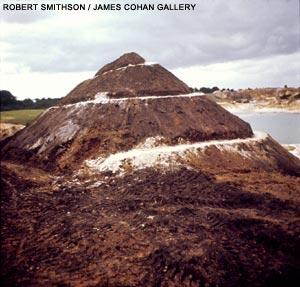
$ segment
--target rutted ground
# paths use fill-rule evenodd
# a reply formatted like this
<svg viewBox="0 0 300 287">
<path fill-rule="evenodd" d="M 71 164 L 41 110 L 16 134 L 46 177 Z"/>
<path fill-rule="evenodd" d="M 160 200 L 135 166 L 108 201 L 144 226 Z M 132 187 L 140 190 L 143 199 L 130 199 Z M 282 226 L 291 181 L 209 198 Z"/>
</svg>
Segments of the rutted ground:
<svg viewBox="0 0 300 287">
<path fill-rule="evenodd" d="M 7 163 L 2 169 L 4 173 L 1 200 L 2 226 L 1 231 L 2 243 L 1 256 L 2 281 L 5 286 L 79 286 L 246 286 L 294 286 L 299 278 L 299 269 L 297 251 L 300 245 L 299 202 L 295 200 L 299 195 L 300 178 L 274 173 L 270 179 L 270 173 L 261 171 L 257 174 L 247 171 L 225 173 L 219 178 L 199 171 L 182 168 L 170 171 L 148 169 L 136 171 L 122 177 L 98 176 L 48 177 L 37 170 L 30 170 L 32 175 L 45 178 L 37 182 L 23 176 L 27 173 Z M 241 177 L 248 179 L 247 185 L 240 181 Z M 285 191 L 290 197 L 282 197 Z M 255 190 L 250 190 L 247 186 L 252 186 Z"/>
</svg>

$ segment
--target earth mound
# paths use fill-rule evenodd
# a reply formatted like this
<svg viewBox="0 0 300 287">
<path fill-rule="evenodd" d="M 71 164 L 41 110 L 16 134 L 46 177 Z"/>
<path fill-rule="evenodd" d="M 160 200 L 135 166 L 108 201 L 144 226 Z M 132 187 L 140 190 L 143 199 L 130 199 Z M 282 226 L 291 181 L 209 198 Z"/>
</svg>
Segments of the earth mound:
<svg viewBox="0 0 300 287">
<path fill-rule="evenodd" d="M 48 167 L 73 168 L 75 163 L 77 167 L 85 160 L 95 156 L 107 156 L 111 153 L 129 150 L 148 139 L 158 137 L 162 138 L 162 144 L 174 145 L 185 142 L 196 142 L 210 140 L 230 139 L 251 137 L 253 135 L 250 125 L 228 112 L 206 97 L 194 95 L 190 96 L 144 98 L 114 99 L 103 99 L 74 104 L 55 107 L 50 109 L 42 115 L 28 127 L 22 131 L 4 147 L 5 155 L 25 160 L 33 160 Z"/>
<path fill-rule="evenodd" d="M 94 78 L 81 84 L 62 100 L 60 105 L 49 109 L 29 126 L 14 137 L 4 146 L 5 158 L 16 158 L 26 161 L 33 161 L 47 168 L 56 169 L 74 168 L 74 164 L 81 166 L 82 162 L 94 157 L 107 156 L 111 153 L 130 150 L 150 138 L 161 138 L 161 143 L 168 145 L 175 145 L 181 143 L 189 143 L 213 140 L 244 138 L 251 137 L 253 133 L 249 124 L 231 114 L 209 99 L 198 94 L 186 94 L 190 91 L 187 86 L 168 71 L 156 64 L 148 65 L 142 57 L 134 53 L 128 53 L 100 69 Z M 115 98 L 121 95 L 124 97 Z"/>
<path fill-rule="evenodd" d="M 94 78 L 86 80 L 74 88 L 61 102 L 61 104 L 67 104 L 94 99 L 95 95 L 102 92 L 108 92 L 110 97 L 114 98 L 127 97 L 132 97 L 160 95 L 171 95 L 186 94 L 190 93 L 190 88 L 170 72 L 158 64 L 148 63 L 140 56 L 135 53 L 125 54 L 115 61 L 106 65 L 97 72 Z"/>
<path fill-rule="evenodd" d="M 48 109 L 27 127 L 1 143 L 1 226 L 1 282 L 3 286 L 214 286 L 298 286 L 299 278 L 299 223 L 300 161 L 264 132 L 252 132 L 250 125 L 230 113 L 208 98 L 197 94 L 188 94 L 188 87 L 159 65 L 148 65 L 139 55 L 130 53 L 99 70 L 94 79 L 84 82 L 66 97 L 59 106 Z"/>
</svg>

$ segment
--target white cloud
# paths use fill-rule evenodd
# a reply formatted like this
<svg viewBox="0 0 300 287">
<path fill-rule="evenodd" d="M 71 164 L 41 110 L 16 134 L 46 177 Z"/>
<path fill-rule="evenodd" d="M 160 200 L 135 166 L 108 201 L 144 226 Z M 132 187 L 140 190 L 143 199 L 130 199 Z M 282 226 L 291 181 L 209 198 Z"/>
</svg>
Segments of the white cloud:
<svg viewBox="0 0 300 287">
<path fill-rule="evenodd" d="M 8 90 L 16 97 L 21 100 L 27 98 L 35 99 L 36 98 L 56 98 L 65 96 L 69 92 L 78 84 L 84 80 L 93 76 L 93 73 L 88 71 L 84 72 L 76 72 L 54 73 L 28 72 L 8 73 L 4 74 L 0 77 L 0 81 L 1 89 Z"/>
<path fill-rule="evenodd" d="M 33 95 L 38 98 L 41 93 L 47 95 L 63 96 L 75 85 L 86 78 L 84 75 L 92 75 L 102 66 L 118 57 L 125 52 L 136 51 L 148 60 L 158 62 L 167 68 L 175 70 L 190 86 L 217 85 L 227 87 L 297 84 L 299 77 L 296 67 L 299 48 L 299 0 L 247 0 L 243 1 L 235 0 L 202 0 L 197 2 L 197 9 L 193 12 L 126 12 L 122 11 L 100 12 L 66 12 L 12 13 L 4 15 L 1 10 L 0 36 L 1 74 L 1 89 L 10 89 L 17 96 L 21 98 Z M 97 0 L 79 0 L 83 2 L 93 2 Z M 59 3 L 66 0 L 58 0 Z M 104 0 L 107 3 L 113 2 Z"/>
<path fill-rule="evenodd" d="M 194 66 L 185 68 L 181 68 L 173 70 L 176 75 L 192 87 L 200 87 L 205 86 L 209 87 L 216 86 L 220 88 L 239 88 L 274 87 L 281 87 L 285 85 L 298 87 L 300 84 L 300 52 L 288 55 L 279 55 L 261 59 L 241 60 L 207 65 L 203 66 Z"/>
<path fill-rule="evenodd" d="M 159 62 L 172 68 L 194 65 L 200 65 L 260 57 L 266 57 L 273 55 L 294 53 L 299 47 L 299 33 L 298 8 L 299 2 L 295 0 L 258 0 L 254 1 L 220 0 L 211 1 L 203 0 L 197 2 L 197 10 L 192 12 L 126 12 L 122 11 L 100 12 L 70 12 L 66 11 L 44 13 L 44 18 L 36 18 L 33 13 L 34 22 L 23 23 L 18 16 L 15 22 L 1 22 L 1 41 L 11 46 L 8 55 L 4 51 L 0 51 L 4 55 L 5 61 L 14 62 L 29 66 L 32 71 L 50 71 L 54 72 L 92 70 L 97 70 L 101 65 L 125 52 L 132 51 L 140 52 L 144 56 Z M 161 2 L 154 0 L 150 2 Z"/>
<path fill-rule="evenodd" d="M 298 63 L 300 62 L 300 52 L 294 54 L 275 56 L 263 59 L 242 60 L 223 63 L 212 64 L 203 66 L 194 66 L 172 70 L 173 73 L 192 87 L 200 87 L 205 86 L 209 87 L 216 86 L 220 88 L 232 88 L 281 87 L 286 84 L 289 86 L 299 86 L 300 80 L 300 68 Z M 93 77 L 96 71 L 53 73 L 31 72 L 25 69 L 17 70 L 12 67 L 6 67 L 6 71 L 0 79 L 0 84 L 3 89 L 10 90 L 19 99 L 23 99 L 28 97 L 32 99 L 46 97 L 63 97 L 69 92 L 78 84 L 84 80 Z"/>
</svg>

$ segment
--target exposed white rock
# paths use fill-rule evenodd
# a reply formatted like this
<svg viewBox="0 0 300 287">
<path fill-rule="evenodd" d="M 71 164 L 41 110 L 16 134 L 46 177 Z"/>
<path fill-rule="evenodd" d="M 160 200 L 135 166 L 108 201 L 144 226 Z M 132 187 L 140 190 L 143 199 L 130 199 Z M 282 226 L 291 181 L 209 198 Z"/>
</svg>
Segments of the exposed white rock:
<svg viewBox="0 0 300 287">
<path fill-rule="evenodd" d="M 29 150 L 34 149 L 42 145 L 43 143 L 43 139 L 41 138 L 39 138 L 33 145 L 29 147 Z"/>
<path fill-rule="evenodd" d="M 158 63 L 152 62 L 143 62 L 145 63 L 138 64 L 132 65 L 134 64 L 129 64 L 126 66 L 115 69 L 110 70 L 105 72 L 99 75 L 104 75 L 108 73 L 114 72 L 115 71 L 126 70 L 128 68 L 140 66 L 151 66 L 156 64 Z M 100 76 L 98 75 L 94 77 Z"/>
<path fill-rule="evenodd" d="M 124 166 L 130 166 L 135 169 L 140 169 L 157 165 L 167 166 L 171 163 L 176 165 L 176 159 L 178 156 L 183 157 L 190 152 L 196 152 L 202 149 L 204 149 L 210 146 L 214 146 L 221 150 L 229 150 L 240 154 L 246 157 L 250 156 L 249 152 L 239 149 L 237 145 L 243 143 L 259 142 L 267 138 L 268 134 L 261 132 L 255 132 L 253 137 L 244 139 L 222 140 L 215 140 L 190 144 L 183 144 L 172 146 L 160 146 L 151 148 L 135 148 L 129 151 L 112 154 L 106 158 L 100 157 L 96 159 L 86 160 L 85 162 L 88 167 L 97 170 L 101 172 L 108 171 L 116 172 L 121 171 Z"/>
<path fill-rule="evenodd" d="M 47 137 L 43 138 L 39 138 L 33 145 L 29 146 L 26 148 L 30 150 L 38 148 L 40 149 L 36 153 L 40 153 L 47 149 L 48 145 L 53 141 L 64 143 L 72 139 L 78 131 L 79 131 L 80 127 L 78 124 L 72 123 L 74 122 L 70 119 L 62 126 L 58 129 L 56 130 L 52 130 Z"/>
<path fill-rule="evenodd" d="M 96 94 L 94 99 L 97 101 L 100 101 L 101 102 L 109 99 L 107 95 L 109 94 L 105 92 L 100 92 Z"/>
<path fill-rule="evenodd" d="M 258 104 L 257 101 L 254 100 L 249 103 L 226 103 L 228 102 L 221 103 L 223 102 L 219 102 L 217 103 L 230 112 L 234 114 L 251 113 L 300 113 L 300 109 L 290 109 L 277 107 L 273 107 L 263 106 Z"/>
<path fill-rule="evenodd" d="M 141 149 L 146 149 L 153 148 L 159 145 L 162 145 L 160 144 L 164 139 L 164 137 L 160 136 L 156 136 L 154 137 L 150 137 L 148 138 L 143 142 L 137 145 L 136 148 Z"/>
<path fill-rule="evenodd" d="M 59 141 L 64 142 L 71 140 L 79 129 L 80 129 L 80 126 L 76 124 L 70 119 L 52 135 L 54 139 L 58 139 Z"/>
<path fill-rule="evenodd" d="M 92 100 L 77 102 L 78 103 L 64 105 L 64 107 L 71 107 L 78 108 L 92 104 L 107 104 L 111 103 L 116 104 L 121 104 L 127 101 L 143 101 L 147 102 L 147 100 L 152 99 L 158 99 L 179 98 L 185 98 L 200 97 L 204 95 L 201 93 L 195 93 L 176 95 L 155 96 L 134 97 L 114 98 L 110 98 L 106 95 L 110 94 L 107 92 L 102 92 L 96 94 L 94 99 Z M 57 107 L 51 107 L 54 108 L 59 108 Z"/>
<path fill-rule="evenodd" d="M 200 97 L 204 95 L 205 94 L 197 92 L 193 93 L 176 95 L 154 96 L 135 97 L 113 98 L 109 98 L 108 96 L 109 92 L 100 92 L 95 95 L 94 99 L 85 101 L 77 102 L 78 103 L 64 105 L 64 107 L 69 108 L 79 109 L 83 107 L 91 105 L 104 104 L 118 104 L 123 108 L 127 106 L 128 105 L 126 105 L 128 101 L 142 101 L 146 105 L 148 104 L 147 100 L 154 99 L 159 99 L 180 98 L 187 98 Z M 60 108 L 60 106 L 54 106 L 44 111 L 42 115 L 46 114 L 49 110 Z M 72 112 L 72 110 L 69 111 Z"/>
</svg>

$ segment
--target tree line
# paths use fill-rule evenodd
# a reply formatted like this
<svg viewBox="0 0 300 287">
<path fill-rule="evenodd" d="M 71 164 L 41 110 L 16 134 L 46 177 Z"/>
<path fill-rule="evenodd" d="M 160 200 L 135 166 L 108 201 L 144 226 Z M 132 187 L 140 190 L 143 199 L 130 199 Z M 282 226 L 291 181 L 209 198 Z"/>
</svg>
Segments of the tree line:
<svg viewBox="0 0 300 287">
<path fill-rule="evenodd" d="M 6 90 L 0 90 L 0 107 L 1 111 L 15 110 L 26 109 L 42 109 L 49 108 L 49 107 L 57 105 L 60 99 L 61 98 L 44 98 L 38 99 L 38 98 L 34 100 L 28 98 L 23 100 L 17 100 L 17 98 L 8 91 Z"/>
<path fill-rule="evenodd" d="M 234 92 L 234 89 L 228 89 L 228 88 L 226 89 L 224 88 L 220 90 L 217 86 L 215 86 L 211 88 L 207 87 L 195 88 L 192 88 L 193 93 L 194 92 L 201 92 L 205 94 L 209 94 L 214 92 L 217 91 L 227 91 L 225 90 L 229 91 Z"/>
</svg>

